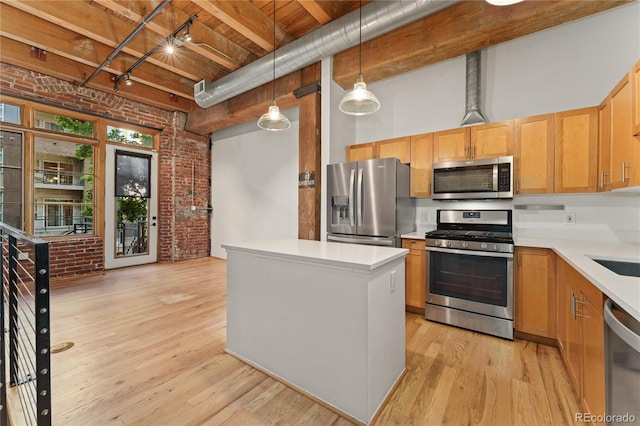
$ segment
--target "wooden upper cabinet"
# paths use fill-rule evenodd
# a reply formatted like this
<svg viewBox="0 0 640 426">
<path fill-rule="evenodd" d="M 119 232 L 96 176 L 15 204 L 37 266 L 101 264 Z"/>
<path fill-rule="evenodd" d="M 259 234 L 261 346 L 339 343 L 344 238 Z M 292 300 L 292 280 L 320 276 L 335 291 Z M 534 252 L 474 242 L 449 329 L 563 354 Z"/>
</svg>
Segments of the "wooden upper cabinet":
<svg viewBox="0 0 640 426">
<path fill-rule="evenodd" d="M 555 113 L 555 169 L 554 188 L 556 193 L 596 192 L 597 174 L 598 114 L 598 106 Z"/>
<path fill-rule="evenodd" d="M 383 140 L 375 142 L 377 146 L 377 158 L 398 158 L 403 163 L 408 165 L 411 161 L 411 147 L 410 136 Z"/>
<path fill-rule="evenodd" d="M 632 77 L 633 101 L 632 100 L 633 116 L 633 134 L 639 136 L 640 136 L 640 61 L 638 61 L 633 68 L 631 73 Z"/>
<path fill-rule="evenodd" d="M 490 158 L 513 155 L 513 120 L 486 124 L 443 131 L 434 133 L 434 145 L 433 154 L 435 163 L 451 161 L 461 161 L 472 159 Z"/>
<path fill-rule="evenodd" d="M 598 174 L 597 191 L 607 191 L 611 182 L 611 161 L 610 157 L 611 141 L 611 98 L 607 97 L 599 107 L 599 125 L 598 148 Z"/>
<path fill-rule="evenodd" d="M 514 148 L 515 178 L 514 187 L 516 194 L 528 194 L 553 193 L 554 184 L 554 114 L 536 116 L 514 120 Z"/>
<path fill-rule="evenodd" d="M 461 128 L 437 132 L 433 135 L 433 162 L 436 163 L 451 161 L 460 161 L 468 159 L 470 148 L 470 129 L 466 126 L 465 128 Z"/>
<path fill-rule="evenodd" d="M 537 248 L 516 247 L 516 252 L 515 317 L 515 330 L 522 332 L 556 340 L 556 282 L 555 255 L 552 250 Z"/>
<path fill-rule="evenodd" d="M 506 121 L 473 126 L 470 129 L 470 145 L 469 158 L 474 159 L 489 158 L 513 155 L 513 119 Z"/>
<path fill-rule="evenodd" d="M 410 197 L 429 197 L 431 193 L 432 165 L 433 161 L 433 134 L 431 133 L 417 135 L 411 136 L 411 182 Z"/>
<path fill-rule="evenodd" d="M 614 189 L 633 185 L 631 177 L 631 170 L 639 165 L 637 161 L 634 161 L 632 151 L 633 138 L 632 131 L 632 91 L 630 74 L 627 74 L 616 86 L 609 96 L 611 112 L 610 130 L 611 134 L 609 146 L 610 166 L 610 176 L 609 189 Z M 640 182 L 636 182 L 635 185 L 640 185 Z"/>
<path fill-rule="evenodd" d="M 346 161 L 349 162 L 372 159 L 376 158 L 376 154 L 375 149 L 376 147 L 374 143 L 364 143 L 366 144 L 351 145 L 346 147 Z"/>
</svg>

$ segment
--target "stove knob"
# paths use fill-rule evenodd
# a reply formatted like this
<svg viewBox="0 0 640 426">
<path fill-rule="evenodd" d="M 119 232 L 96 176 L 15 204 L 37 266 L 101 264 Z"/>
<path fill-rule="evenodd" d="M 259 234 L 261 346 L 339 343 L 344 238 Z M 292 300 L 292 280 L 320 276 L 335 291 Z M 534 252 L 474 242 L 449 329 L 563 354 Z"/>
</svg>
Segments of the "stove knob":
<svg viewBox="0 0 640 426">
<path fill-rule="evenodd" d="M 469 243 L 465 241 L 465 242 L 462 243 L 462 247 L 466 249 L 467 248 L 469 247 Z"/>
<path fill-rule="evenodd" d="M 440 241 L 439 240 L 435 240 L 432 245 L 434 246 L 438 246 L 440 245 Z"/>
<path fill-rule="evenodd" d="M 445 243 L 444 241 L 444 246 L 449 247 L 451 246 L 451 242 L 450 241 L 446 241 Z"/>
<path fill-rule="evenodd" d="M 498 245 L 496 244 L 493 245 L 493 250 L 496 251 L 498 251 Z"/>
<path fill-rule="evenodd" d="M 481 249 L 487 249 L 487 244 L 485 243 L 481 243 Z"/>
</svg>

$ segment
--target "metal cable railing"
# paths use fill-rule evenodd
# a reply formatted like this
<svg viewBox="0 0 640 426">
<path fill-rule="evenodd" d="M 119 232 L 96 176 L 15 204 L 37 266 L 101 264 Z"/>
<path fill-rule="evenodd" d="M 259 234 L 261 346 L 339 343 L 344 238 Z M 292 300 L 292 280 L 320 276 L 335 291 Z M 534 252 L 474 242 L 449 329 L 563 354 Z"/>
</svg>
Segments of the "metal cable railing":
<svg viewBox="0 0 640 426">
<path fill-rule="evenodd" d="M 0 240 L 2 245 L 0 283 L 2 287 L 0 294 L 0 327 L 3 331 L 0 336 L 0 425 L 8 425 L 8 410 L 14 410 L 22 415 L 21 424 L 42 426 L 51 424 L 50 335 L 49 290 L 49 243 L 43 240 L 26 234 L 19 230 L 0 222 Z M 8 399 L 7 392 L 15 392 L 18 398 Z M 6 383 L 13 389 L 9 391 Z M 7 383 L 7 372 L 10 378 Z"/>
</svg>

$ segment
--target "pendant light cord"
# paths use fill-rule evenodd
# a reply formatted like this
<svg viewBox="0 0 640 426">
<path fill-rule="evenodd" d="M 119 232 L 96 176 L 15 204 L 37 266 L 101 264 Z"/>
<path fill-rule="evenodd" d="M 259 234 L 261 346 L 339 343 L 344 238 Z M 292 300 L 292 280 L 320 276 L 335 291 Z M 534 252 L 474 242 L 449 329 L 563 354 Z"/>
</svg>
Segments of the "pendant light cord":
<svg viewBox="0 0 640 426">
<path fill-rule="evenodd" d="M 359 76 L 362 76 L 362 9 L 361 11 L 362 5 L 362 0 L 360 0 L 359 5 Z"/>
<path fill-rule="evenodd" d="M 274 103 L 275 101 L 275 78 L 276 56 L 276 52 L 275 54 L 276 48 L 276 0 L 274 0 L 273 3 L 274 10 L 273 11 L 273 71 L 272 94 L 272 99 Z"/>
</svg>

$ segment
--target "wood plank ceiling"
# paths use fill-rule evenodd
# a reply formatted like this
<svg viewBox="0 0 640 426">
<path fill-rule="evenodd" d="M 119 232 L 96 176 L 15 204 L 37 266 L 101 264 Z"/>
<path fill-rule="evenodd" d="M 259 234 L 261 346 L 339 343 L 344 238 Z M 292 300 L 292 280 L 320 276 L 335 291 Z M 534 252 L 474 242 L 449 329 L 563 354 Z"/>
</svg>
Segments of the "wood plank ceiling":
<svg viewBox="0 0 640 426">
<path fill-rule="evenodd" d="M 191 17 L 198 15 L 189 30 L 194 41 L 185 43 L 172 55 L 166 55 L 162 49 L 150 56 L 131 73 L 132 86 L 126 86 L 120 81 L 118 95 L 170 110 L 208 114 L 214 112 L 201 110 L 194 102 L 194 83 L 203 79 L 214 81 L 273 51 L 273 3 L 268 0 L 172 0 L 89 81 L 91 75 L 159 4 L 162 0 L 0 0 L 0 61 L 107 92 L 114 93 L 114 78 L 126 71 L 142 57 L 165 40 Z M 625 3 L 631 0 L 572 1 L 526 1 L 511 8 L 496 8 L 480 0 L 462 2 L 363 45 L 363 70 L 369 83 L 585 16 Z M 276 47 L 280 47 L 358 8 L 361 2 L 350 0 L 278 0 L 276 6 Z M 335 56 L 334 79 L 345 88 L 352 85 L 357 71 L 357 46 Z M 201 131 L 212 131 L 205 120 Z"/>
</svg>

